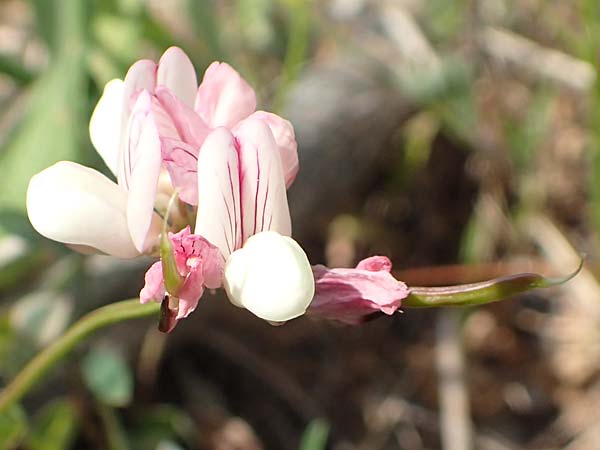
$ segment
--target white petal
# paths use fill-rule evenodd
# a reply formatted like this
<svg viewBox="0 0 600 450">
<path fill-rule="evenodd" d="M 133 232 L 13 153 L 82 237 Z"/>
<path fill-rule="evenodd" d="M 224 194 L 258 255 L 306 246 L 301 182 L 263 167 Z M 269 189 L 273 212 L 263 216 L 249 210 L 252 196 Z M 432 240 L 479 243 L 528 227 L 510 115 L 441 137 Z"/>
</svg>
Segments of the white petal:
<svg viewBox="0 0 600 450">
<path fill-rule="evenodd" d="M 170 47 L 163 54 L 159 62 L 157 74 L 157 85 L 162 85 L 166 87 L 176 94 L 178 98 L 190 107 L 193 107 L 198 86 L 196 74 L 193 66 L 187 55 L 179 47 Z"/>
<path fill-rule="evenodd" d="M 314 277 L 307 256 L 298 243 L 291 238 L 270 231 L 257 234 L 248 239 L 243 248 L 236 251 L 229 256 L 224 271 L 224 287 L 231 302 L 238 306 L 244 307 L 260 318 L 275 322 L 283 322 L 304 314 L 314 295 Z"/>
<path fill-rule="evenodd" d="M 278 149 L 273 136 L 268 126 L 261 120 L 251 118 L 241 121 L 233 132 L 239 144 L 240 180 L 243 232 L 242 236 L 243 242 L 249 237 L 259 232 L 271 230 L 287 236 L 291 235 L 291 222 L 282 165 Z"/>
<path fill-rule="evenodd" d="M 232 134 L 226 128 L 218 128 L 208 135 L 198 155 L 198 206 L 195 233 L 200 235 L 219 248 L 226 259 L 232 251 L 241 246 L 240 197 L 238 159 Z"/>
<path fill-rule="evenodd" d="M 71 162 L 59 162 L 34 176 L 30 181 L 27 194 L 27 209 L 30 221 L 35 229 L 44 236 L 63 243 L 92 247 L 102 252 L 123 258 L 135 257 L 139 254 L 132 242 L 126 220 L 126 194 L 114 183 L 97 171 Z"/>
<path fill-rule="evenodd" d="M 106 84 L 102 95 L 95 108 L 90 121 L 89 128 L 90 137 L 93 145 L 111 171 L 116 175 L 123 117 L 123 109 L 124 81 L 117 79 L 110 81 Z"/>
<path fill-rule="evenodd" d="M 127 219 L 132 239 L 136 248 L 141 252 L 146 252 L 157 243 L 160 221 L 154 211 L 162 160 L 160 139 L 156 125 L 151 115 L 147 115 L 141 122 L 139 137 L 136 142 L 137 148 L 130 153 L 134 159 L 128 184 L 127 213 Z"/>
</svg>

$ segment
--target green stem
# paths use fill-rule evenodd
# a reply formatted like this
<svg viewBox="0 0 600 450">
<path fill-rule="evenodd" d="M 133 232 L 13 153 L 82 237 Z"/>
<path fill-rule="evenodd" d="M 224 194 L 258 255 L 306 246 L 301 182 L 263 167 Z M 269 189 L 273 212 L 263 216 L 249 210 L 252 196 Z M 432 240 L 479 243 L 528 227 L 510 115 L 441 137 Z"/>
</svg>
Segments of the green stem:
<svg viewBox="0 0 600 450">
<path fill-rule="evenodd" d="M 128 320 L 146 317 L 158 314 L 160 307 L 159 303 L 140 304 L 138 299 L 132 299 L 111 304 L 97 309 L 83 317 L 68 329 L 66 333 L 53 343 L 35 356 L 16 377 L 13 381 L 0 392 L 0 414 L 4 413 L 10 407 L 24 396 L 43 376 L 57 362 L 66 355 L 81 341 L 97 330 L 110 325 Z"/>
</svg>

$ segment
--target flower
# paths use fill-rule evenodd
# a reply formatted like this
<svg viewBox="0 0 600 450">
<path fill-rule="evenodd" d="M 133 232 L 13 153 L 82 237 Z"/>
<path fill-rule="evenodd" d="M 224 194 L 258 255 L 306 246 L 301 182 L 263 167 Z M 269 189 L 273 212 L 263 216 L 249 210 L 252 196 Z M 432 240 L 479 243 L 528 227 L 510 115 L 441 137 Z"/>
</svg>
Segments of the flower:
<svg viewBox="0 0 600 450">
<path fill-rule="evenodd" d="M 194 66 L 182 50 L 171 46 L 156 63 L 148 60 L 137 61 L 123 79 L 108 82 L 90 120 L 90 137 L 94 146 L 116 178 L 116 183 L 95 170 L 70 162 L 59 162 L 31 178 L 27 195 L 27 210 L 32 225 L 41 234 L 86 253 L 99 252 L 127 259 L 145 253 L 162 257 L 148 269 L 140 296 L 141 302 L 161 301 L 165 330 L 171 330 L 177 320 L 188 316 L 196 307 L 205 288 L 214 289 L 223 286 L 231 302 L 270 322 L 283 322 L 304 314 L 309 306 L 312 314 L 353 323 L 372 311 L 394 312 L 407 294 L 406 286 L 391 278 L 389 259 L 378 257 L 361 262 L 356 269 L 311 268 L 307 256 L 298 243 L 291 238 L 291 222 L 286 191 L 298 172 L 297 145 L 291 123 L 272 113 L 256 110 L 256 93 L 240 75 L 226 63 L 212 62 L 198 87 Z"/>
<path fill-rule="evenodd" d="M 409 290 L 405 284 L 395 279 L 390 273 L 392 266 L 390 260 L 383 256 L 374 256 L 363 260 L 353 269 L 340 268 L 330 269 L 321 265 L 314 266 L 313 271 L 315 279 L 315 295 L 308 311 L 309 315 L 324 318 L 337 320 L 349 324 L 359 324 L 366 320 L 370 315 L 380 312 L 390 315 L 396 312 L 400 306 L 402 300 L 408 296 Z"/>
</svg>

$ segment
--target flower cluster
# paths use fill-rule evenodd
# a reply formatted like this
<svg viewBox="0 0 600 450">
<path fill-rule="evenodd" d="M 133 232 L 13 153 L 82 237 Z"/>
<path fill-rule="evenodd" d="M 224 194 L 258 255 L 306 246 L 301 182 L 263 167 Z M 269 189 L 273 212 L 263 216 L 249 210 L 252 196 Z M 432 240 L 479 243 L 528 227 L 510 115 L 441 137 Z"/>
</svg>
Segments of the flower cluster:
<svg viewBox="0 0 600 450">
<path fill-rule="evenodd" d="M 112 80 L 107 84 L 91 118 L 90 135 L 94 146 L 116 178 L 116 183 L 97 171 L 71 162 L 60 162 L 32 177 L 27 194 L 27 207 L 31 224 L 44 236 L 67 244 L 81 252 L 98 252 L 129 259 L 143 253 L 163 257 L 148 270 L 140 296 L 141 302 L 162 301 L 167 296 L 178 299 L 176 318 L 183 318 L 194 310 L 205 288 L 214 289 L 223 286 L 231 302 L 268 321 L 283 322 L 306 313 L 356 324 L 373 312 L 394 313 L 408 294 L 407 286 L 391 277 L 389 259 L 381 257 L 362 261 L 356 269 L 328 269 L 322 266 L 311 267 L 304 251 L 291 236 L 291 223 L 286 190 L 293 182 L 298 171 L 297 146 L 292 125 L 286 120 L 272 113 L 256 110 L 256 93 L 237 72 L 225 63 L 214 62 L 208 67 L 199 86 L 191 61 L 180 49 L 172 47 L 163 54 L 158 63 L 148 60 L 137 61 L 122 80 Z"/>
</svg>

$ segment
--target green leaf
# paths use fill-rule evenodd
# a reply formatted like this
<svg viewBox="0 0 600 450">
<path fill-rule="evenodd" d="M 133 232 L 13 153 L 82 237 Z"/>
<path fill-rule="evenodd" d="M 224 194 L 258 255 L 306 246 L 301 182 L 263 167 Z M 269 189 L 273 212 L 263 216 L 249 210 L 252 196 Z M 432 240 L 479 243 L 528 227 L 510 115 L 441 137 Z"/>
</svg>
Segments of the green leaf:
<svg viewBox="0 0 600 450">
<path fill-rule="evenodd" d="M 12 322 L 16 330 L 24 334 L 32 339 L 39 345 L 47 344 L 59 336 L 66 328 L 70 321 L 73 309 L 73 303 L 72 299 L 65 295 L 49 290 L 37 290 L 20 298 L 11 309 L 11 316 Z"/>
<path fill-rule="evenodd" d="M 78 415 L 74 406 L 67 399 L 59 399 L 45 406 L 34 418 L 30 431 L 26 440 L 26 447 L 30 450 L 61 450 L 70 448 L 75 438 L 78 427 Z"/>
<path fill-rule="evenodd" d="M 326 446 L 329 433 L 329 424 L 323 419 L 314 419 L 309 423 L 302 436 L 300 441 L 299 450 L 324 450 Z"/>
<path fill-rule="evenodd" d="M 133 377 L 130 369 L 127 363 L 121 355 L 114 351 L 107 348 L 97 347 L 91 350 L 85 357 L 82 362 L 82 370 L 85 383 L 96 397 L 102 402 L 109 406 L 118 407 L 126 406 L 131 400 L 133 393 Z"/>
<path fill-rule="evenodd" d="M 24 437 L 27 430 L 27 420 L 23 410 L 20 406 L 16 405 L 9 409 L 6 413 L 0 414 L 0 448 L 6 450 L 11 450 L 16 449 Z"/>
<path fill-rule="evenodd" d="M 497 278 L 481 282 L 454 286 L 434 287 L 411 287 L 409 296 L 401 302 L 403 307 L 418 308 L 449 306 L 474 306 L 498 301 L 532 289 L 552 287 L 565 283 L 577 275 L 583 266 L 583 259 L 578 268 L 572 273 L 562 278 L 546 278 L 538 274 L 524 273 Z"/>
</svg>

